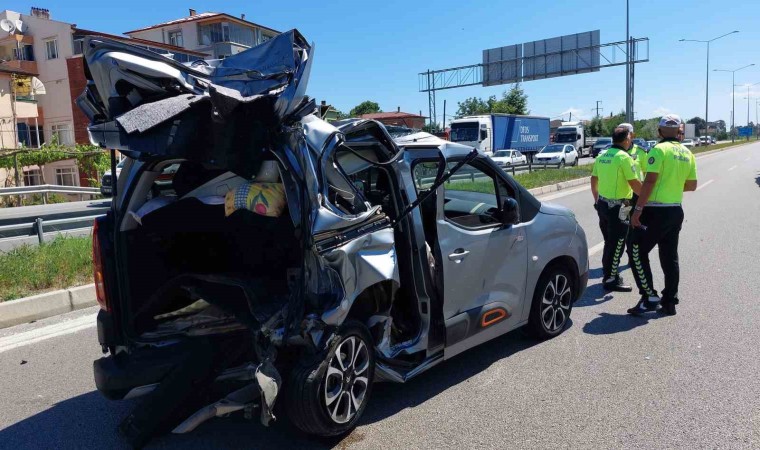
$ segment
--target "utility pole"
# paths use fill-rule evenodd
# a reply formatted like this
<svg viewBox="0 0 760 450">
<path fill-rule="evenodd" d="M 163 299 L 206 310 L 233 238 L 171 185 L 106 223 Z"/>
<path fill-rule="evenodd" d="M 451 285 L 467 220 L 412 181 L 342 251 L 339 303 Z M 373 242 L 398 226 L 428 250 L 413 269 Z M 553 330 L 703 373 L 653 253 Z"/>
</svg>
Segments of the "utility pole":
<svg viewBox="0 0 760 450">
<path fill-rule="evenodd" d="M 631 114 L 632 107 L 631 106 L 631 53 L 630 30 L 630 26 L 629 15 L 630 11 L 629 6 L 629 0 L 626 0 L 626 44 L 627 48 L 626 53 L 626 122 L 632 123 Z"/>
<path fill-rule="evenodd" d="M 595 106 L 596 112 L 596 116 L 597 118 L 600 116 L 599 111 L 604 109 L 599 107 L 600 103 L 602 103 L 602 101 L 597 100 L 596 103 L 596 108 Z"/>
</svg>

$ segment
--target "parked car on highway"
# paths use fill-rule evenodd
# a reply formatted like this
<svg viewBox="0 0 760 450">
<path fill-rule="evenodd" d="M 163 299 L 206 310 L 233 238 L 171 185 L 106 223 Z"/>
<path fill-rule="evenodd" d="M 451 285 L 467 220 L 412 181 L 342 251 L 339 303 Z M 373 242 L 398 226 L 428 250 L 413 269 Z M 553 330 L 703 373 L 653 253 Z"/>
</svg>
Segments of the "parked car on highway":
<svg viewBox="0 0 760 450">
<path fill-rule="evenodd" d="M 534 158 L 534 163 L 539 164 L 557 164 L 561 167 L 568 165 L 572 165 L 574 166 L 578 164 L 578 154 L 574 146 L 567 144 L 551 144 L 544 147 Z"/>
<path fill-rule="evenodd" d="M 111 170 L 109 168 L 104 174 L 101 178 L 101 182 L 100 191 L 103 196 L 108 197 L 112 196 L 112 188 L 113 178 Z M 116 165 L 116 179 L 119 176 L 124 165 L 125 161 L 123 160 Z"/>
<path fill-rule="evenodd" d="M 681 144 L 685 146 L 690 149 L 692 149 L 695 147 L 694 140 L 692 139 L 685 139 L 681 141 Z"/>
<path fill-rule="evenodd" d="M 612 143 L 612 139 L 608 137 L 599 137 L 595 143 L 592 149 L 592 156 L 595 158 L 602 152 L 606 150 L 611 147 Z"/>
<path fill-rule="evenodd" d="M 125 182 L 111 212 L 95 222 L 93 244 L 98 340 L 106 356 L 93 363 L 97 389 L 112 400 L 144 396 L 119 428 L 132 446 L 143 447 L 151 437 L 166 430 L 188 433 L 208 419 L 240 411 L 270 423 L 275 400 L 297 428 L 315 436 L 343 435 L 357 425 L 368 405 L 374 381 L 406 382 L 445 360 L 518 327 L 527 326 L 540 339 L 560 335 L 569 322 L 573 301 L 581 296 L 589 279 L 588 248 L 585 233 L 569 209 L 541 202 L 478 150 L 427 135 L 423 140 L 405 136 L 395 141 L 378 121 L 352 119 L 335 126 L 318 118 L 316 102 L 304 94 L 313 58 L 311 45 L 294 29 L 221 61 L 184 65 L 156 53 L 120 42 L 88 36 L 82 47 L 88 87 L 80 101 L 95 143 L 128 155 L 122 170 Z M 148 196 L 155 179 L 171 164 L 180 164 L 171 181 L 173 195 Z"/>
<path fill-rule="evenodd" d="M 714 138 L 710 136 L 702 136 L 697 140 L 699 141 L 695 141 L 695 144 L 699 146 L 705 146 L 714 144 Z"/>
<path fill-rule="evenodd" d="M 643 139 L 639 138 L 635 138 L 634 140 L 633 138 L 633 143 L 637 145 L 647 151 L 649 151 L 650 147 L 648 143 L 648 142 Z"/>
<path fill-rule="evenodd" d="M 492 158 L 491 158 L 498 166 L 503 167 L 522 164 L 527 164 L 527 157 L 517 150 L 500 150 L 495 152 Z"/>
</svg>

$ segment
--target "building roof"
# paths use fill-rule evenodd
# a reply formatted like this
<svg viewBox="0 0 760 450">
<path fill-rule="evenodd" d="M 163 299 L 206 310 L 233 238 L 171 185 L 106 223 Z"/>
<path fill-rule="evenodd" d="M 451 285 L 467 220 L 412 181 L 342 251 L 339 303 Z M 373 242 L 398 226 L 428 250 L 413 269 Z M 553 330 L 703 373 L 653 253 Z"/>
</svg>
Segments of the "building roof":
<svg viewBox="0 0 760 450">
<path fill-rule="evenodd" d="M 361 115 L 361 119 L 372 119 L 376 120 L 391 119 L 422 118 L 423 119 L 426 117 L 420 115 L 411 113 L 403 112 L 397 111 L 399 112 L 387 112 L 373 113 Z"/>
<path fill-rule="evenodd" d="M 208 56 L 204 53 L 187 49 L 169 44 L 142 39 L 125 36 L 114 35 L 97 31 L 90 30 L 79 28 L 73 28 L 74 33 L 79 33 L 87 35 L 97 36 L 119 41 L 129 43 L 133 43 L 166 49 L 172 51 L 195 55 L 200 57 L 204 57 Z"/>
<path fill-rule="evenodd" d="M 223 17 L 234 21 L 243 23 L 280 34 L 280 32 L 276 30 L 236 17 L 226 13 L 208 12 L 202 12 L 204 13 L 199 13 L 189 16 L 141 28 L 123 33 L 128 35 L 132 33 L 158 28 L 190 22 L 207 19 L 218 17 Z"/>
</svg>

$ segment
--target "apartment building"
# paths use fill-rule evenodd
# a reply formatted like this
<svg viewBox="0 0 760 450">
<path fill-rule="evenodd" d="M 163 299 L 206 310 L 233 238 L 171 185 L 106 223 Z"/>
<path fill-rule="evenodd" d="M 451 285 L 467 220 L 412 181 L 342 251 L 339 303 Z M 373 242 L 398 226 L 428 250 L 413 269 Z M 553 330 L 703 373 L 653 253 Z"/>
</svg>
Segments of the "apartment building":
<svg viewBox="0 0 760 450">
<path fill-rule="evenodd" d="M 193 9 L 189 9 L 189 16 L 130 31 L 123 33 L 133 38 L 180 47 L 187 50 L 202 52 L 210 58 L 218 59 L 233 55 L 266 41 L 277 35 L 279 31 L 245 20 L 245 13 L 237 17 L 226 13 L 208 12 L 198 13 Z"/>
<path fill-rule="evenodd" d="M 35 98 L 39 113 L 37 124 L 41 127 L 39 134 L 42 142 L 48 142 L 54 135 L 62 144 L 74 144 L 73 123 L 66 58 L 72 54 L 71 24 L 52 20 L 47 9 L 33 8 L 29 15 L 7 10 L 0 12 L 0 20 L 5 19 L 15 24 L 19 20 L 23 25 L 21 29 L 16 29 L 13 34 L 5 33 L 0 43 L 0 58 L 9 64 L 36 76 L 44 85 L 46 94 Z M 36 129 L 31 135 L 37 136 Z"/>
</svg>

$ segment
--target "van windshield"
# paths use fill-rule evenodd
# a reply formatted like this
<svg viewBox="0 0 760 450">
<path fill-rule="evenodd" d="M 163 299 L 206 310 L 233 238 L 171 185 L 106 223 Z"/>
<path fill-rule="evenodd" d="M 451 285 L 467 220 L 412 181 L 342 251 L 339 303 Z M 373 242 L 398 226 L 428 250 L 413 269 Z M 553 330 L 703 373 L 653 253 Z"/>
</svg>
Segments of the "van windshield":
<svg viewBox="0 0 760 450">
<path fill-rule="evenodd" d="M 461 123 L 455 123 L 451 125 L 451 132 L 450 137 L 452 142 L 469 142 L 478 141 L 478 122 L 463 122 Z"/>
</svg>

